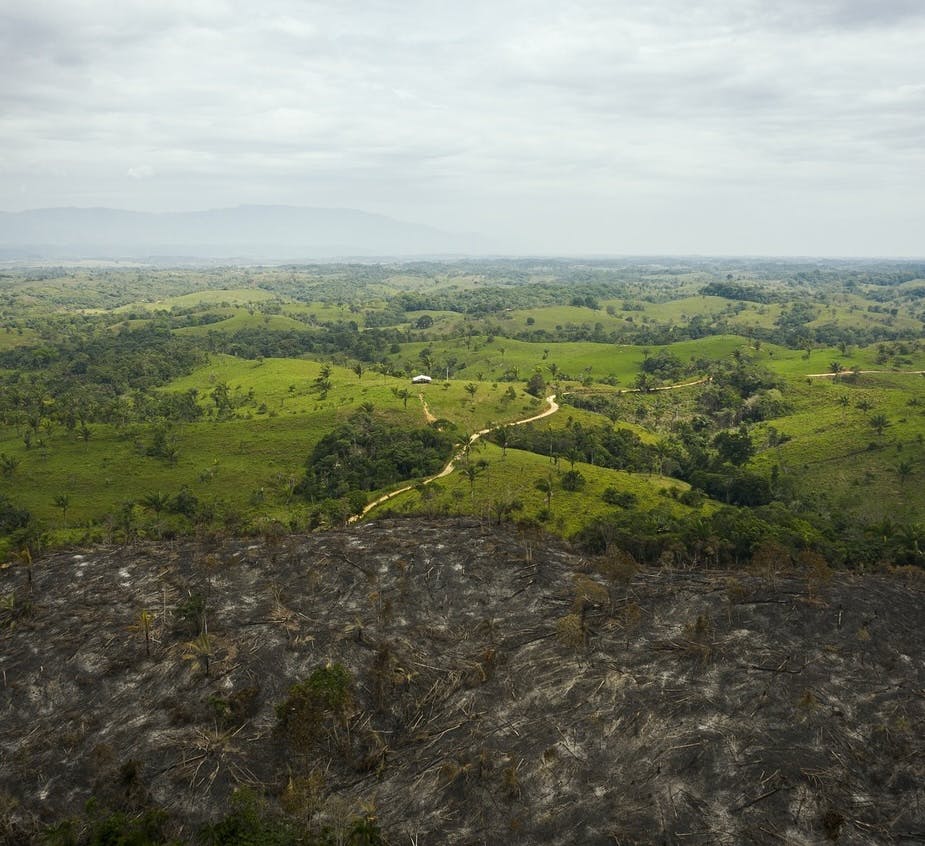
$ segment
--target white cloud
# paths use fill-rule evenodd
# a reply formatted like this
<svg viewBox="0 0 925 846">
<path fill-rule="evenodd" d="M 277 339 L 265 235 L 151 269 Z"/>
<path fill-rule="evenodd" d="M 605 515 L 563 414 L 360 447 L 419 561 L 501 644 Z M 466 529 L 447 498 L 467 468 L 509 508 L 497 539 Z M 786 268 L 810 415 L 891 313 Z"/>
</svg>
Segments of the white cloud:
<svg viewBox="0 0 925 846">
<path fill-rule="evenodd" d="M 126 175 L 132 179 L 139 180 L 152 179 L 155 175 L 155 171 L 150 165 L 141 165 L 136 167 L 130 167 L 127 172 Z"/>
<path fill-rule="evenodd" d="M 921 253 L 921 193 L 925 185 L 925 20 L 920 2 L 848 0 L 744 0 L 552 3 L 547 0 L 495 2 L 269 2 L 122 2 L 9 0 L 0 11 L 0 44 L 8 70 L 0 81 L 0 189 L 9 209 L 68 204 L 107 205 L 145 209 L 189 209 L 247 202 L 288 202 L 356 207 L 488 233 L 515 248 L 616 251 L 756 252 L 852 252 L 860 244 L 875 252 Z"/>
</svg>

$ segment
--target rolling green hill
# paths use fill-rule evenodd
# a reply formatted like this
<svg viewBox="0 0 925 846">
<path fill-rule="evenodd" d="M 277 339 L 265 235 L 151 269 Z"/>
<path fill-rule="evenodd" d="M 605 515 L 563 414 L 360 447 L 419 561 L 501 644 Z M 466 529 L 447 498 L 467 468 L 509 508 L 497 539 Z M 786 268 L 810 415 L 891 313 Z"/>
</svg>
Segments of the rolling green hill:
<svg viewBox="0 0 925 846">
<path fill-rule="evenodd" d="M 313 501 L 300 487 L 313 450 L 335 427 L 356 425 L 360 412 L 384 427 L 438 427 L 462 445 L 472 433 L 533 416 L 550 393 L 559 395 L 561 411 L 532 427 L 550 435 L 502 454 L 496 435 L 449 477 L 394 498 L 380 508 L 408 512 L 467 514 L 537 523 L 566 537 L 601 528 L 626 537 L 635 519 L 649 554 L 682 556 L 698 531 L 732 531 L 729 517 L 749 539 L 734 557 L 772 540 L 795 552 L 809 544 L 846 563 L 890 554 L 918 561 L 917 528 L 925 519 L 925 415 L 925 330 L 920 267 L 878 266 L 687 262 L 661 264 L 512 261 L 185 270 L 79 268 L 8 272 L 0 282 L 0 483 L 0 543 L 11 552 L 24 545 L 222 530 L 265 531 L 268 526 L 312 528 L 337 524 L 385 491 L 366 490 L 335 501 Z M 427 386 L 413 386 L 409 378 L 422 372 L 434 378 Z M 898 527 L 888 537 L 875 528 L 888 519 Z"/>
</svg>

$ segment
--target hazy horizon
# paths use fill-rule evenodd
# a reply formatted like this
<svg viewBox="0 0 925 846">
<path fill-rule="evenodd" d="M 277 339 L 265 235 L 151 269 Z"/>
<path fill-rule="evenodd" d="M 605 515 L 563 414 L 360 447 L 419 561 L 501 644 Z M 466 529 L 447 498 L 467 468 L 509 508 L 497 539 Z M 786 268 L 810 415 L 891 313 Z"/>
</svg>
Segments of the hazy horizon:
<svg viewBox="0 0 925 846">
<path fill-rule="evenodd" d="M 919 258 L 924 254 L 925 124 L 925 6 L 912 0 L 841 0 L 757 2 L 657 0 L 644 6 L 620 2 L 424 4 L 270 2 L 258 11 L 232 0 L 155 4 L 10 0 L 0 12 L 0 39 L 8 68 L 0 85 L 0 209 L 109 208 L 160 213 L 270 205 L 359 210 L 446 231 L 482 235 L 498 254 Z"/>
</svg>

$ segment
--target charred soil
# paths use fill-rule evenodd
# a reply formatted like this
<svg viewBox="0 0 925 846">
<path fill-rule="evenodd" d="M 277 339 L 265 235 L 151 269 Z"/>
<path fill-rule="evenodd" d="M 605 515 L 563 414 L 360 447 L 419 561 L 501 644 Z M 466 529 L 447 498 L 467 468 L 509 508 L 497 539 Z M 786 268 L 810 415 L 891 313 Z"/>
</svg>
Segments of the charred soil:
<svg viewBox="0 0 925 846">
<path fill-rule="evenodd" d="M 204 825 L 227 814 L 233 793 L 243 787 L 308 830 L 332 830 L 345 819 L 374 816 L 388 844 L 538 843 L 565 844 L 913 843 L 925 841 L 925 633 L 921 624 L 925 582 L 914 573 L 878 574 L 680 572 L 639 570 L 623 556 L 589 560 L 550 538 L 465 520 L 386 519 L 324 534 L 242 541 L 219 538 L 55 554 L 0 570 L 0 841 L 36 843 L 43 828 L 82 814 L 88 800 L 129 815 L 162 808 L 175 839 L 193 843 Z"/>
</svg>

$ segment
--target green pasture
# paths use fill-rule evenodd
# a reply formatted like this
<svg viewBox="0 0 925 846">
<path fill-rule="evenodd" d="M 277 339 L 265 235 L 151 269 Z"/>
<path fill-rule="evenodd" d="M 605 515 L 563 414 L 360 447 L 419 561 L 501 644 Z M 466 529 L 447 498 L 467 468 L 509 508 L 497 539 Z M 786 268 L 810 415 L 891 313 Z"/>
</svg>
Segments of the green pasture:
<svg viewBox="0 0 925 846">
<path fill-rule="evenodd" d="M 373 370 L 364 370 L 359 377 L 352 369 L 330 364 L 330 387 L 324 394 L 314 385 L 323 365 L 315 360 L 270 358 L 255 360 L 246 360 L 227 355 L 212 355 L 208 364 L 189 375 L 172 381 L 164 390 L 181 391 L 196 390 L 203 408 L 215 407 L 210 397 L 217 385 L 227 384 L 234 401 L 240 404 L 236 411 L 238 416 L 285 415 L 313 413 L 325 410 L 355 409 L 364 403 L 372 403 L 376 410 L 386 410 L 405 415 L 416 423 L 425 421 L 420 397 L 424 396 L 434 417 L 444 418 L 469 431 L 482 428 L 490 422 L 516 418 L 525 405 L 532 407 L 533 398 L 527 396 L 519 386 L 514 386 L 517 400 L 507 399 L 507 385 L 478 384 L 474 395 L 467 392 L 464 381 L 436 382 L 422 386 L 412 384 L 409 378 L 389 376 Z M 408 397 L 396 396 L 396 392 L 407 391 Z"/>
<path fill-rule="evenodd" d="M 58 495 L 66 494 L 69 500 L 68 525 L 103 519 L 105 515 L 117 512 L 125 501 L 137 501 L 154 492 L 174 495 L 184 486 L 205 502 L 218 501 L 247 513 L 274 513 L 286 508 L 283 498 L 272 493 L 280 483 L 278 477 L 301 476 L 312 445 L 334 426 L 339 414 L 331 409 L 321 413 L 293 418 L 259 419 L 190 424 L 174 427 L 171 434 L 178 450 L 176 464 L 143 454 L 153 440 L 150 427 L 130 427 L 122 431 L 106 425 L 95 425 L 87 443 L 61 430 L 45 440 L 48 446 L 25 449 L 22 440 L 7 428 L 0 434 L 0 451 L 18 458 L 20 463 L 11 477 L 0 480 L 0 489 L 52 528 L 63 528 L 63 513 L 53 502 Z"/>
<path fill-rule="evenodd" d="M 560 461 L 557 468 L 548 458 L 524 451 L 509 449 L 504 457 L 500 448 L 492 444 L 479 442 L 470 454 L 469 461 L 474 465 L 485 462 L 474 481 L 470 481 L 462 470 L 464 462 L 449 476 L 399 495 L 370 512 L 369 517 L 392 511 L 400 513 L 468 514 L 489 517 L 505 504 L 520 502 L 521 508 L 513 512 L 513 518 L 538 518 L 551 530 L 563 536 L 571 536 L 595 517 L 618 509 L 602 501 L 601 496 L 607 487 L 635 494 L 639 510 L 649 510 L 661 506 L 677 516 L 698 511 L 682 504 L 670 495 L 671 490 L 681 493 L 690 487 L 675 479 L 654 475 L 634 474 L 577 463 L 574 468 L 586 479 L 581 491 L 571 492 L 562 489 L 561 476 L 570 469 L 569 463 Z M 540 481 L 548 482 L 552 488 L 548 516 L 543 514 L 546 504 L 545 494 L 535 486 Z M 701 508 L 707 513 L 716 506 L 708 500 Z"/>
<path fill-rule="evenodd" d="M 282 308 L 283 314 L 289 316 L 298 316 L 301 327 L 305 329 L 305 318 L 316 324 L 330 323 L 355 322 L 361 329 L 364 325 L 364 314 L 368 311 L 381 311 L 384 306 L 380 303 L 364 303 L 362 308 L 341 303 L 329 302 L 288 302 Z"/>
<path fill-rule="evenodd" d="M 880 371 L 925 370 L 925 344 L 918 342 L 897 342 L 863 347 L 847 347 L 844 354 L 838 347 L 812 348 L 808 354 L 805 350 L 796 350 L 772 344 L 762 344 L 758 350 L 753 350 L 751 354 L 755 362 L 782 376 L 801 377 L 832 372 L 832 362 L 838 362 L 846 373 L 840 380 L 847 378 L 847 372 L 855 368 Z M 887 359 L 884 363 L 878 360 L 881 345 L 887 352 Z"/>
<path fill-rule="evenodd" d="M 447 382 L 436 382 L 423 386 L 410 386 L 413 398 L 410 402 L 425 402 L 431 414 L 438 419 L 450 421 L 462 433 L 469 433 L 506 422 L 510 422 L 538 414 L 548 407 L 545 400 L 528 395 L 520 385 L 500 383 L 480 383 L 451 380 Z M 467 390 L 467 384 L 475 387 L 474 394 Z"/>
<path fill-rule="evenodd" d="M 901 331 L 910 330 L 920 332 L 923 327 L 922 321 L 907 313 L 889 314 L 889 304 L 880 303 L 857 294 L 844 293 L 831 297 L 827 302 L 816 304 L 817 316 L 806 325 L 815 328 L 830 326 L 860 329 L 878 325 Z"/>
<path fill-rule="evenodd" d="M 182 392 L 196 389 L 201 406 L 207 409 L 215 407 L 210 395 L 218 385 L 227 385 L 240 417 L 285 416 L 311 414 L 324 411 L 357 409 L 361 404 L 371 403 L 375 410 L 405 415 L 409 421 L 417 424 L 425 422 L 424 402 L 433 417 L 449 421 L 462 432 L 473 432 L 489 426 L 534 415 L 547 408 L 545 400 L 529 396 L 520 384 L 477 382 L 458 379 L 435 381 L 427 385 L 413 385 L 409 378 L 389 376 L 373 370 L 365 370 L 359 378 L 352 369 L 330 364 L 330 388 L 323 397 L 314 385 L 323 365 L 314 360 L 269 358 L 260 360 L 246 360 L 227 355 L 212 355 L 209 363 L 189 375 L 172 381 L 164 390 Z M 569 408 L 569 413 L 586 414 Z"/>
<path fill-rule="evenodd" d="M 36 331 L 27 327 L 6 327 L 0 330 L 0 351 L 3 351 L 20 347 L 33 345 L 39 342 L 40 338 Z"/>
<path fill-rule="evenodd" d="M 732 300 L 717 296 L 692 296 L 656 303 L 640 302 L 644 309 L 640 312 L 625 312 L 640 321 L 640 315 L 658 323 L 681 325 L 687 323 L 696 316 L 702 316 L 712 323 L 718 320 L 724 320 L 735 326 L 746 326 L 770 328 L 780 313 L 780 306 L 775 304 L 766 304 Z"/>
<path fill-rule="evenodd" d="M 501 315 L 500 324 L 507 333 L 542 330 L 551 332 L 583 327 L 591 331 L 599 323 L 603 331 L 609 332 L 625 328 L 627 324 L 626 317 L 618 309 L 612 317 L 604 308 L 594 309 L 588 307 L 558 305 L 512 310 Z M 532 323 L 527 322 L 532 319 Z"/>
<path fill-rule="evenodd" d="M 922 520 L 925 516 L 925 504 L 918 493 L 925 482 L 925 376 L 886 373 L 863 375 L 854 380 L 811 379 L 792 382 L 785 397 L 794 404 L 794 413 L 756 426 L 755 441 L 766 446 L 750 463 L 758 472 L 768 475 L 776 464 L 782 476 L 793 479 L 801 492 L 827 498 L 835 508 L 870 521 L 886 517 Z M 770 426 L 791 439 L 776 447 L 765 444 Z M 881 434 L 872 424 L 881 414 L 887 423 Z M 905 476 L 899 472 L 900 465 L 908 465 Z"/>
<path fill-rule="evenodd" d="M 415 329 L 415 324 L 422 316 L 428 316 L 434 321 L 432 326 L 425 331 L 429 334 L 445 335 L 450 332 L 462 333 L 462 325 L 466 317 L 456 311 L 422 309 L 407 312 L 407 320 L 400 326 L 413 331 L 423 331 Z"/>
<path fill-rule="evenodd" d="M 205 289 L 186 294 L 163 298 L 148 302 L 136 303 L 113 309 L 117 313 L 143 308 L 149 311 L 193 308 L 203 306 L 244 306 L 279 299 L 278 295 L 260 288 L 236 288 L 232 289 Z"/>
<path fill-rule="evenodd" d="M 535 371 L 540 371 L 548 382 L 563 378 L 562 373 L 572 380 L 579 380 L 590 373 L 593 380 L 614 379 L 623 387 L 631 387 L 640 370 L 646 354 L 654 354 L 664 347 L 585 342 L 539 343 L 496 337 L 490 342 L 483 336 L 475 336 L 468 345 L 463 339 L 447 341 L 413 342 L 402 344 L 400 352 L 389 356 L 393 365 L 417 372 L 429 372 L 426 363 L 430 362 L 429 374 L 438 379 L 449 358 L 454 361 L 451 371 L 452 377 L 496 381 L 516 369 L 518 381 L 527 381 Z M 684 362 L 725 359 L 738 349 L 747 349 L 748 339 L 733 335 L 722 335 L 678 342 L 667 347 Z"/>
<path fill-rule="evenodd" d="M 211 332 L 220 332 L 231 333 L 244 329 L 263 329 L 267 331 L 305 331 L 307 327 L 304 323 L 282 314 L 265 314 L 238 309 L 230 316 L 218 322 L 203 325 L 183 327 L 174 330 L 177 335 L 206 336 Z"/>
</svg>

